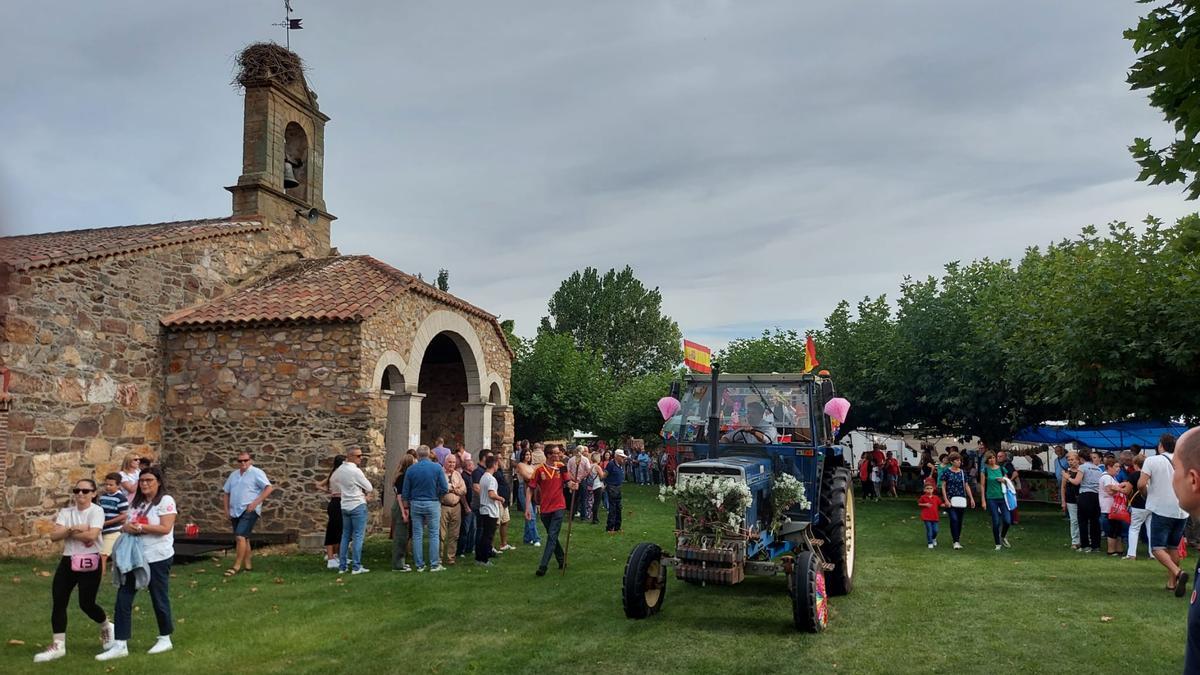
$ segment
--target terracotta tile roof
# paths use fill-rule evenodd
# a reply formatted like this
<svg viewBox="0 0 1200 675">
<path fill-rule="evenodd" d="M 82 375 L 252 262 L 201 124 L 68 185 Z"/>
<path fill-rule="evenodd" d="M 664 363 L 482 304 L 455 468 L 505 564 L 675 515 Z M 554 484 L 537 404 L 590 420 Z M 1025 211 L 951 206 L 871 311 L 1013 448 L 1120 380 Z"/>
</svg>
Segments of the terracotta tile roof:
<svg viewBox="0 0 1200 675">
<path fill-rule="evenodd" d="M 479 308 L 370 256 L 334 256 L 297 262 L 269 276 L 208 303 L 176 312 L 161 319 L 163 326 L 180 328 L 253 325 L 267 323 L 354 322 L 367 319 L 402 294 L 410 292 L 420 294 L 459 310 L 486 320 L 492 325 L 505 349 L 513 354 L 495 316 Z"/>
<path fill-rule="evenodd" d="M 67 231 L 5 237 L 0 237 L 0 263 L 18 270 L 50 267 L 230 235 L 265 230 L 265 224 L 254 217 L 237 219 L 227 218 L 182 221 Z"/>
</svg>

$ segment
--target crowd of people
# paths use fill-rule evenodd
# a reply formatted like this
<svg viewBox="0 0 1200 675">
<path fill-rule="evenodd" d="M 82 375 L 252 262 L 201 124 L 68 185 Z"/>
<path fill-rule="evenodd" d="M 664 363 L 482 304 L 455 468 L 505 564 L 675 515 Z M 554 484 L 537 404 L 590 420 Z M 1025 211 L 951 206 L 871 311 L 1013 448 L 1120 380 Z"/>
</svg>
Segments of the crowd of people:
<svg viewBox="0 0 1200 675">
<path fill-rule="evenodd" d="M 1068 451 L 1064 446 L 1055 446 L 1051 469 L 1056 478 L 1058 503 L 1063 513 L 1071 548 L 1083 554 L 1104 553 L 1113 558 L 1135 561 L 1140 545 L 1167 570 L 1166 588 L 1180 597 L 1186 594 L 1188 575 L 1178 564 L 1186 544 L 1184 529 L 1188 516 L 1176 491 L 1176 472 L 1181 470 L 1176 459 L 1176 437 L 1163 433 L 1153 455 L 1148 456 L 1137 446 L 1115 453 L 1080 447 Z M 991 452 L 982 441 L 974 452 L 964 453 L 952 446 L 934 462 L 929 452 L 923 455 L 920 468 L 924 493 L 917 500 L 926 535 L 927 548 L 936 548 L 941 515 L 949 515 L 954 550 L 961 549 L 962 522 L 967 509 L 986 508 L 990 517 L 995 549 L 1011 548 L 1008 534 L 1010 527 L 1019 522 L 1015 496 L 1020 475 L 1007 451 Z M 887 466 L 891 453 L 884 454 L 881 446 L 876 446 L 861 460 L 860 469 L 864 499 L 877 499 L 878 487 L 872 484 L 878 468 Z"/>
<path fill-rule="evenodd" d="M 385 483 L 383 505 L 390 511 L 393 545 L 391 569 L 400 572 L 440 572 L 469 558 L 481 567 L 492 567 L 500 555 L 517 547 L 509 533 L 514 511 L 521 520 L 521 543 L 544 548 L 536 574 L 543 577 L 553 556 L 560 569 L 566 564 L 566 551 L 560 539 L 565 519 L 598 526 L 603 509 L 606 531 L 614 534 L 622 529 L 622 487 L 628 475 L 651 485 L 666 478 L 664 453 L 630 452 L 578 445 L 567 451 L 562 445 L 520 441 L 511 453 L 484 449 L 473 455 L 460 442 L 451 450 L 440 437 L 433 448 L 423 445 L 406 451 Z M 362 574 L 371 571 L 362 564 L 362 545 L 367 517 L 367 503 L 374 488 L 361 470 L 362 452 L 356 448 L 335 459 L 330 474 L 316 486 L 330 495 L 325 540 L 326 566 L 341 573 Z"/>
<path fill-rule="evenodd" d="M 527 546 L 544 547 L 535 575 L 545 576 L 552 556 L 560 570 L 567 564 L 567 542 L 561 541 L 564 521 L 598 525 L 603 509 L 607 533 L 618 533 L 622 527 L 622 488 L 627 474 L 638 483 L 657 484 L 667 478 L 666 454 L 578 445 L 567 451 L 561 444 L 519 442 L 512 453 L 483 450 L 472 456 L 461 443 L 452 451 L 439 438 L 434 448 L 423 445 L 405 452 L 386 484 L 384 502 L 391 512 L 393 547 L 391 568 L 400 572 L 439 572 L 470 555 L 478 566 L 491 567 L 498 556 L 516 547 L 508 538 L 513 508 L 522 520 L 521 539 Z M 119 471 L 106 475 L 102 487 L 90 478 L 79 479 L 71 489 L 73 500 L 58 513 L 49 539 L 63 542 L 63 551 L 52 582 L 51 643 L 33 659 L 40 664 L 66 655 L 67 605 L 77 591 L 79 608 L 99 626 L 102 649 L 95 659 L 105 661 L 128 656 L 136 592 L 148 587 L 159 635 L 147 653 L 157 654 L 172 650 L 173 624 L 169 590 L 178 505 L 168 492 L 164 472 L 147 457 L 126 455 Z M 315 487 L 329 496 L 324 543 L 326 566 L 341 573 L 365 574 L 361 551 L 367 528 L 369 503 L 376 488 L 362 471 L 363 451 L 356 447 L 333 458 L 331 470 Z M 248 452 L 240 452 L 222 490 L 222 505 L 234 537 L 235 561 L 223 574 L 230 577 L 254 569 L 250 535 L 275 487 Z M 111 566 L 118 597 L 111 615 L 96 603 L 100 583 Z"/>
</svg>

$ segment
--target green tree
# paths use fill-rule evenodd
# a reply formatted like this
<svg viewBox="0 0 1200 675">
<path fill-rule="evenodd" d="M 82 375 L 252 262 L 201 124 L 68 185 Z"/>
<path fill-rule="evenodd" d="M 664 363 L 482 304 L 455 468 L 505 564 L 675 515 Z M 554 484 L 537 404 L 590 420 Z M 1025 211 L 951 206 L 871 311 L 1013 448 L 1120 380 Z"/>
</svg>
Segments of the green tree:
<svg viewBox="0 0 1200 675">
<path fill-rule="evenodd" d="M 1138 0 L 1143 4 L 1155 5 L 1133 28 L 1124 31 L 1124 37 L 1132 42 L 1134 51 L 1139 55 L 1128 74 L 1127 81 L 1133 90 L 1148 89 L 1150 105 L 1161 110 L 1166 121 L 1174 126 L 1176 137 L 1168 146 L 1153 147 L 1150 138 L 1136 138 L 1129 149 L 1141 168 L 1138 180 L 1156 184 L 1186 183 L 1187 199 L 1196 199 L 1200 194 L 1200 149 L 1195 140 L 1200 131 L 1200 82 L 1195 73 L 1200 54 L 1200 17 L 1197 13 L 1199 3 L 1194 0 Z"/>
<path fill-rule="evenodd" d="M 884 431 L 893 430 L 908 422 L 897 388 L 894 352 L 896 326 L 891 314 L 891 308 L 884 295 L 874 299 L 866 298 L 858 302 L 853 315 L 848 302 L 842 301 L 825 321 L 825 330 L 815 333 L 814 340 L 822 369 L 829 370 L 838 393 L 851 401 L 850 419 L 845 422 L 848 428 L 860 427 Z"/>
<path fill-rule="evenodd" d="M 516 433 L 521 437 L 538 438 L 567 435 L 576 430 L 587 430 L 594 427 L 606 394 L 612 387 L 598 354 L 577 348 L 569 335 L 542 333 L 533 339 L 521 341 L 512 370 L 512 401 L 514 408 Z"/>
<path fill-rule="evenodd" d="M 549 301 L 548 316 L 542 319 L 539 331 L 571 335 L 577 348 L 598 352 L 608 372 L 618 384 L 639 376 L 673 369 L 681 360 L 681 333 L 676 323 L 662 312 L 662 297 L 658 288 L 648 289 L 635 277 L 631 268 L 627 265 L 622 271 L 611 269 L 602 276 L 592 266 L 574 273 L 560 285 Z"/>
<path fill-rule="evenodd" d="M 723 349 L 714 354 L 714 361 L 719 363 L 722 371 L 733 373 L 798 373 L 803 371 L 805 363 L 805 349 L 806 335 L 802 335 L 796 331 L 776 328 L 772 330 L 764 330 L 759 337 L 734 339 Z"/>
<path fill-rule="evenodd" d="M 444 292 L 449 292 L 449 271 L 442 267 L 438 272 L 436 280 L 436 285 L 438 289 Z"/>
<path fill-rule="evenodd" d="M 672 382 L 681 379 L 680 371 L 666 371 L 636 377 L 629 380 L 623 385 L 614 389 L 605 397 L 594 430 L 600 437 L 615 441 L 626 436 L 638 437 L 652 441 L 657 438 L 664 422 L 655 403 L 668 394 Z"/>
</svg>

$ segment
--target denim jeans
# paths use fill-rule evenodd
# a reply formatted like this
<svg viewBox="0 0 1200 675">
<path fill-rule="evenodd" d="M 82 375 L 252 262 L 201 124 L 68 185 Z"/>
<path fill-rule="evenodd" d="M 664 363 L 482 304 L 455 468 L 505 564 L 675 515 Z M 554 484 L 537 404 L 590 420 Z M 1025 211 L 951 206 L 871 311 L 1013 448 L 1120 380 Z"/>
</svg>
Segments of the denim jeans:
<svg viewBox="0 0 1200 675">
<path fill-rule="evenodd" d="M 530 544 L 539 543 L 541 540 L 536 524 L 537 520 L 537 507 L 533 507 L 533 517 L 525 520 L 523 538 L 524 544 Z"/>
<path fill-rule="evenodd" d="M 1003 498 L 996 499 L 991 498 L 987 499 L 988 507 L 991 518 L 994 541 L 996 545 L 1001 545 L 1002 539 L 1006 536 L 1011 525 L 1011 514 L 1007 506 L 1007 501 Z"/>
<path fill-rule="evenodd" d="M 951 507 L 949 511 L 950 524 L 952 539 L 954 543 L 960 543 L 962 524 L 966 509 Z"/>
<path fill-rule="evenodd" d="M 927 539 L 927 544 L 935 544 L 938 535 L 939 523 L 938 521 L 924 521 Z"/>
<path fill-rule="evenodd" d="M 170 636 L 173 632 L 173 623 L 169 598 L 169 579 L 173 557 L 162 561 L 149 563 L 150 573 L 149 589 L 160 636 Z M 115 625 L 114 638 L 118 640 L 129 640 L 131 636 L 131 622 L 133 601 L 137 592 L 134 572 L 126 573 L 122 586 L 118 589 L 115 611 Z"/>
<path fill-rule="evenodd" d="M 1067 503 L 1066 505 L 1069 522 L 1071 542 L 1077 548 L 1080 544 L 1080 525 L 1078 515 L 1078 507 L 1077 503 Z"/>
<path fill-rule="evenodd" d="M 431 560 L 430 567 L 441 565 L 439 555 L 441 506 L 438 501 L 430 500 L 423 500 L 410 502 L 410 518 L 412 527 L 413 555 L 415 565 L 418 570 L 424 567 L 426 550 L 425 545 L 426 534 L 428 533 L 429 543 L 428 553 Z"/>
<path fill-rule="evenodd" d="M 474 510 L 463 513 L 460 532 L 457 544 L 456 555 L 461 556 L 471 555 L 474 552 L 477 535 L 477 529 L 476 514 Z"/>
<path fill-rule="evenodd" d="M 348 556 L 350 540 L 353 539 L 353 561 L 352 569 L 356 570 L 362 567 L 361 560 L 363 539 L 367 518 L 367 509 L 366 504 L 362 504 L 349 511 L 342 510 L 343 520 L 343 531 L 339 551 L 339 571 L 346 571 L 348 567 Z"/>
<path fill-rule="evenodd" d="M 547 568 L 552 552 L 560 567 L 563 563 L 565 556 L 563 549 L 558 540 L 563 521 L 567 512 L 564 508 L 548 514 L 542 513 L 541 519 L 547 531 L 547 537 L 539 568 Z"/>
</svg>

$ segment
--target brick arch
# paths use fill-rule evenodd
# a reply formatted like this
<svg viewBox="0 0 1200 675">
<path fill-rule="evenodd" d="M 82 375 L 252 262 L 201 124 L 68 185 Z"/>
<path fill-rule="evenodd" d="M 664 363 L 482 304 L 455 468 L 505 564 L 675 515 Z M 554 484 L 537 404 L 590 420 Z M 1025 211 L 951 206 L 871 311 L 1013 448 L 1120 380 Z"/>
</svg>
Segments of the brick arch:
<svg viewBox="0 0 1200 675">
<path fill-rule="evenodd" d="M 444 310 L 436 310 L 426 317 L 416 331 L 407 363 L 407 368 L 402 370 L 405 382 L 415 386 L 420 380 L 420 368 L 428 345 L 438 334 L 445 333 L 457 346 L 461 355 L 466 373 L 468 396 L 470 402 L 485 401 L 487 392 L 484 353 L 479 338 L 471 324 L 460 315 Z"/>
</svg>

